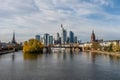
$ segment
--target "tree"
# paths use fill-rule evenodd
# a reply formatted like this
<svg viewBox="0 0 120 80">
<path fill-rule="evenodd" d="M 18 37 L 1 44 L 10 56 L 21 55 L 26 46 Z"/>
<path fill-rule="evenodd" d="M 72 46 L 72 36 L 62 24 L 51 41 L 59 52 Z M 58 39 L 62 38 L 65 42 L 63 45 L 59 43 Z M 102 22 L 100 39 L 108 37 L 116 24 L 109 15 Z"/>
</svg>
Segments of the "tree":
<svg viewBox="0 0 120 80">
<path fill-rule="evenodd" d="M 108 50 L 106 51 L 113 51 L 113 43 L 112 43 L 108 46 Z"/>
<path fill-rule="evenodd" d="M 119 44 L 115 44 L 117 45 L 113 44 L 112 49 L 115 53 L 116 52 L 120 51 L 120 47 Z"/>
<path fill-rule="evenodd" d="M 101 47 L 100 46 L 99 42 L 92 42 L 92 48 L 93 50 L 97 50 Z"/>
<path fill-rule="evenodd" d="M 43 50 L 44 45 L 42 44 L 43 43 L 35 39 L 31 39 L 29 40 L 24 42 L 23 51 L 23 52 L 28 53 L 36 53 L 44 51 Z"/>
</svg>

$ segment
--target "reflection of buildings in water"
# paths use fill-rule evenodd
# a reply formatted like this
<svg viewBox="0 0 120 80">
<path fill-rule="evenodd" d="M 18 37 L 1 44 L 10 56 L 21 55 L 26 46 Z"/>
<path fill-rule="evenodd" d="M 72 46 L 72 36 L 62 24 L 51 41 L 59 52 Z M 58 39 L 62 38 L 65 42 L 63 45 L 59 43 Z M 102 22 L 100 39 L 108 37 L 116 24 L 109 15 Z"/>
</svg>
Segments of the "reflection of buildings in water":
<svg viewBox="0 0 120 80">
<path fill-rule="evenodd" d="M 12 56 L 12 61 L 16 60 L 15 59 L 15 55 L 13 51 Z"/>
<path fill-rule="evenodd" d="M 97 53 L 95 53 L 91 52 L 91 59 L 94 64 L 95 62 Z"/>
<path fill-rule="evenodd" d="M 72 51 L 70 54 L 70 60 L 73 60 L 74 56 L 74 53 Z"/>
<path fill-rule="evenodd" d="M 60 48 L 53 48 L 52 51 L 53 55 L 54 53 L 54 58 L 59 60 L 60 59 L 66 60 L 68 57 L 69 60 L 73 60 L 73 59 L 75 52 L 74 51 L 70 51 L 70 49 Z"/>
<path fill-rule="evenodd" d="M 74 54 L 73 50 L 72 52 L 70 51 L 63 50 L 63 54 L 62 52 L 63 56 L 63 60 L 70 59 L 68 60 L 73 60 Z"/>
<path fill-rule="evenodd" d="M 95 64 L 95 61 L 99 58 L 97 57 L 102 57 L 102 54 L 101 53 L 91 52 L 91 56 L 92 62 L 94 62 Z"/>
<path fill-rule="evenodd" d="M 109 55 L 109 60 L 111 64 L 116 63 L 120 63 L 120 57 L 115 56 L 113 55 Z"/>
<path fill-rule="evenodd" d="M 36 53 L 23 53 L 24 60 L 37 60 L 37 58 L 42 56 L 41 52 L 40 54 Z"/>
<path fill-rule="evenodd" d="M 44 53 L 45 55 L 45 57 L 48 57 L 52 54 L 50 53 Z"/>
<path fill-rule="evenodd" d="M 62 52 L 63 56 L 63 60 L 66 60 L 66 53 L 64 49 Z"/>
<path fill-rule="evenodd" d="M 51 48 L 51 51 L 54 53 L 63 53 L 61 52 L 65 50 L 65 48 Z"/>
<path fill-rule="evenodd" d="M 86 53 L 82 52 L 82 56 L 83 54 L 89 61 L 91 58 L 91 53 L 89 52 L 84 52 Z"/>
</svg>

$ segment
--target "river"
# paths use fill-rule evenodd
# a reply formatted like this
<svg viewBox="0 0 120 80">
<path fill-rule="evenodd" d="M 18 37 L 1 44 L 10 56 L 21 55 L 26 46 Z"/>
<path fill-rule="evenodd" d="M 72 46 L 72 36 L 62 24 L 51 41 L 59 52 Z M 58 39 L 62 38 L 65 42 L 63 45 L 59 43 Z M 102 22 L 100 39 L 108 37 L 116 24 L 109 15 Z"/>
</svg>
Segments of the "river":
<svg viewBox="0 0 120 80">
<path fill-rule="evenodd" d="M 93 53 L 87 52 L 76 52 L 72 53 L 64 51 L 60 52 L 49 53 L 39 54 L 25 54 L 21 51 L 17 52 L 3 55 L 0 55 L 0 80 L 120 80 L 120 58 L 119 58 L 112 56 L 100 54 Z"/>
</svg>

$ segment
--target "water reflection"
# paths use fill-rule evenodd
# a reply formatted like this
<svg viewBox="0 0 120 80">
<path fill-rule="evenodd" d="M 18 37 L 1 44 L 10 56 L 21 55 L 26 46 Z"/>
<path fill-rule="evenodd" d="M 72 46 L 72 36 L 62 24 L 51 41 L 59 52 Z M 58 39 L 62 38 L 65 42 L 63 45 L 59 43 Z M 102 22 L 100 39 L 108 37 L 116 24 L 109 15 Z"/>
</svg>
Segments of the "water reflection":
<svg viewBox="0 0 120 80">
<path fill-rule="evenodd" d="M 15 80 L 19 79 L 20 80 L 64 80 L 62 79 L 67 80 L 119 80 L 120 78 L 120 67 L 119 69 L 120 63 L 120 58 L 113 56 L 88 52 L 81 52 L 75 53 L 77 52 L 63 51 L 55 53 L 54 52 L 49 54 L 50 53 L 38 54 L 22 53 L 22 50 L 21 52 L 17 52 L 0 56 L 0 80 Z M 6 75 L 7 77 L 4 76 Z"/>
<path fill-rule="evenodd" d="M 12 56 L 12 61 L 16 60 L 15 59 L 15 53 L 13 51 Z"/>
<path fill-rule="evenodd" d="M 74 58 L 74 53 L 72 53 L 74 52 L 70 53 L 70 60 L 73 60 Z"/>
<path fill-rule="evenodd" d="M 95 63 L 97 55 L 97 53 L 95 53 L 91 52 L 91 60 L 94 64 Z"/>
<path fill-rule="evenodd" d="M 66 60 L 67 56 L 65 51 L 62 52 L 63 56 L 63 60 Z"/>
<path fill-rule="evenodd" d="M 37 60 L 39 58 L 37 57 L 42 57 L 43 54 L 41 53 L 33 53 L 35 54 L 31 53 L 23 53 L 23 56 L 24 60 Z"/>
<path fill-rule="evenodd" d="M 111 64 L 116 63 L 118 64 L 119 62 L 120 64 L 119 60 L 120 62 L 120 57 L 114 56 L 109 55 L 110 63 L 113 63 Z"/>
<path fill-rule="evenodd" d="M 110 62 L 111 64 L 116 63 L 114 64 L 118 63 L 116 64 L 120 63 L 120 57 L 112 55 L 105 54 L 99 53 L 93 53 L 95 52 L 87 53 L 87 51 L 85 55 L 87 56 L 86 59 L 89 59 L 90 56 L 90 61 L 91 59 L 92 63 L 96 63 L 96 59 L 98 62 L 100 58 L 101 59 L 105 62 L 108 63 Z"/>
</svg>

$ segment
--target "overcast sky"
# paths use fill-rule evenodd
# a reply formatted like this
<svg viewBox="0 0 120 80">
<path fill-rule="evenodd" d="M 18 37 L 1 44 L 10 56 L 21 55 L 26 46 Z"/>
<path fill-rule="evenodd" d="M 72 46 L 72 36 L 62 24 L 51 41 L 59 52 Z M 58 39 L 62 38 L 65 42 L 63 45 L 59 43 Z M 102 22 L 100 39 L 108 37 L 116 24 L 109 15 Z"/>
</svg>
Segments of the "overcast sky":
<svg viewBox="0 0 120 80">
<path fill-rule="evenodd" d="M 109 40 L 120 39 L 120 0 L 0 0 L 0 40 L 6 42 L 11 41 L 13 31 L 17 32 L 16 33 L 16 39 L 18 42 L 27 40 L 30 38 L 35 38 L 33 37 L 37 34 L 41 34 L 41 35 L 45 33 L 54 34 L 58 32 L 60 32 L 60 25 L 63 24 L 64 28 L 68 31 L 72 30 L 73 31 L 74 31 L 76 36 L 83 41 L 89 41 L 92 30 L 94 30 L 97 37 L 99 39 Z"/>
</svg>

